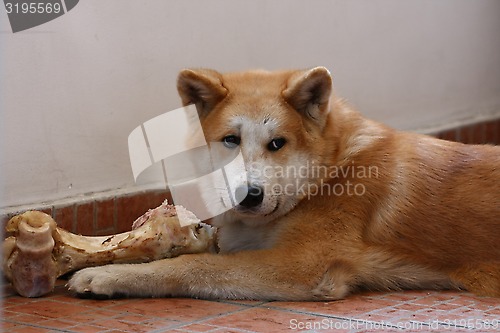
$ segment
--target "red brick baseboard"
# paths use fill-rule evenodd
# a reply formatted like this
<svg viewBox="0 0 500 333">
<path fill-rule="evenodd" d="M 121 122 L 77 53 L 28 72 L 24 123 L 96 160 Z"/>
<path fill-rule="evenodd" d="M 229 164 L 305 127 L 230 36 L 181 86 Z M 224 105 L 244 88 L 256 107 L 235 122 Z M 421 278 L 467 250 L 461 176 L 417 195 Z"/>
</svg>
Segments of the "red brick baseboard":
<svg viewBox="0 0 500 333">
<path fill-rule="evenodd" d="M 96 236 L 114 234 L 130 230 L 133 221 L 151 208 L 158 207 L 166 198 L 172 203 L 170 194 L 165 190 L 138 191 L 138 192 L 100 197 L 96 199 L 86 199 L 64 200 L 65 203 L 46 205 L 34 205 L 28 209 L 43 211 L 52 216 L 60 227 L 77 234 Z M 458 127 L 430 134 L 442 139 L 461 142 L 469 144 L 493 144 L 500 145 L 500 119 Z M 22 212 L 14 210 L 0 215 L 0 227 L 3 231 L 5 223 L 14 215 Z"/>
<path fill-rule="evenodd" d="M 60 227 L 77 234 L 92 236 L 107 235 L 130 231 L 134 220 L 145 213 L 149 209 L 157 207 L 167 198 L 171 203 L 172 201 L 169 191 L 164 190 L 143 190 L 143 191 L 124 194 L 99 197 L 98 199 L 84 199 L 66 200 L 62 203 L 46 204 L 27 208 L 33 210 L 39 210 L 51 215 Z M 0 226 L 4 231 L 4 226 L 11 217 L 28 209 L 23 209 L 23 211 L 11 211 L 0 216 Z"/>
<path fill-rule="evenodd" d="M 468 144 L 489 144 L 500 145 L 500 119 L 499 119 L 471 124 L 450 129 L 431 134 L 441 139 L 460 142 Z"/>
</svg>

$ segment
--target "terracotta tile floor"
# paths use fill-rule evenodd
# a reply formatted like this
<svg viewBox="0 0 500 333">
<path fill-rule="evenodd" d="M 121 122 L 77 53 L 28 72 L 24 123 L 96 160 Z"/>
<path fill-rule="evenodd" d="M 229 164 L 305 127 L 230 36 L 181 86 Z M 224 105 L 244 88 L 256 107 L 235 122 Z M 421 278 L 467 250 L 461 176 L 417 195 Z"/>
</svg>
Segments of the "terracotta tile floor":
<svg viewBox="0 0 500 333">
<path fill-rule="evenodd" d="M 445 331 L 460 332 L 500 332 L 500 299 L 476 297 L 468 293 L 455 292 L 413 291 L 394 293 L 363 293 L 338 302 L 269 302 L 247 301 L 214 301 L 187 299 L 127 299 L 100 301 L 74 298 L 64 287 L 65 281 L 59 280 L 55 292 L 45 297 L 30 299 L 17 296 L 9 285 L 4 286 L 2 323 L 4 332 L 195 332 L 320 332 L 441 332 Z"/>
</svg>

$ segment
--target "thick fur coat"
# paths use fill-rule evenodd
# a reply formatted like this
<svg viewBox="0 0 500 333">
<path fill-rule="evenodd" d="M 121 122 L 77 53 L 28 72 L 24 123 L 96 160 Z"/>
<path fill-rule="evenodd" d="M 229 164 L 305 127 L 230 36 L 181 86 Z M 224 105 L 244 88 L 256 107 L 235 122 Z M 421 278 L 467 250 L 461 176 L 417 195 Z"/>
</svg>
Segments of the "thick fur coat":
<svg viewBox="0 0 500 333">
<path fill-rule="evenodd" d="M 81 294 L 112 296 L 180 296 L 212 298 L 287 300 L 336 300 L 360 289 L 390 290 L 412 288 L 459 288 L 481 295 L 500 297 L 500 147 L 460 144 L 413 133 L 400 132 L 361 116 L 333 94 L 331 74 L 323 67 L 306 70 L 271 72 L 257 71 L 223 74 L 210 70 L 183 70 L 178 77 L 178 89 L 184 105 L 196 103 L 207 142 L 227 142 L 240 148 L 246 163 L 259 167 L 248 178 L 250 187 L 260 189 L 263 195 L 255 195 L 212 221 L 219 229 L 221 254 L 196 254 L 137 265 L 112 265 L 81 270 L 69 282 L 69 288 Z M 286 173 L 276 174 L 277 167 L 293 166 Z"/>
</svg>

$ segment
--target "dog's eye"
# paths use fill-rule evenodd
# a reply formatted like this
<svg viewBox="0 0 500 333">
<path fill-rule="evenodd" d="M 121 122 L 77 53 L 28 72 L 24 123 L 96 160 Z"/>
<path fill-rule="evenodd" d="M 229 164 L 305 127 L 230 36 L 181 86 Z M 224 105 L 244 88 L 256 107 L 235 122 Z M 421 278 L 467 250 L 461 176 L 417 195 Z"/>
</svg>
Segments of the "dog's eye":
<svg viewBox="0 0 500 333">
<path fill-rule="evenodd" d="M 277 138 L 270 141 L 267 147 L 270 151 L 276 151 L 280 149 L 285 145 L 286 141 L 286 139 L 282 138 Z"/>
<path fill-rule="evenodd" d="M 232 135 L 228 135 L 222 139 L 222 141 L 225 147 L 230 148 L 234 148 L 239 145 L 241 141 L 240 137 L 239 137 Z"/>
</svg>

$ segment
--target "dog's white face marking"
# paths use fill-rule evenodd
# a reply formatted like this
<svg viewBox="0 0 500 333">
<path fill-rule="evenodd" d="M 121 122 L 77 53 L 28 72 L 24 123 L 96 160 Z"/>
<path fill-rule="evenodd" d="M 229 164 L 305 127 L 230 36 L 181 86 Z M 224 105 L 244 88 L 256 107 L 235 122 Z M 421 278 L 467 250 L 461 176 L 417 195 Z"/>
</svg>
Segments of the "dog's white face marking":
<svg viewBox="0 0 500 333">
<path fill-rule="evenodd" d="M 303 169 L 311 165 L 307 162 L 308 158 L 305 154 L 286 145 L 292 144 L 287 141 L 282 148 L 284 151 L 268 149 L 271 141 L 278 138 L 291 139 L 285 137 L 280 120 L 264 112 L 261 116 L 253 117 L 242 115 L 235 116 L 227 122 L 231 129 L 231 134 L 241 139 L 239 144 L 245 165 L 245 170 L 241 170 L 242 174 L 228 178 L 229 186 L 232 190 L 242 187 L 253 186 L 259 188 L 263 191 L 262 203 L 250 207 L 240 204 L 233 208 L 222 216 L 216 219 L 223 223 L 239 221 L 249 225 L 260 225 L 276 219 L 290 211 L 306 193 L 303 186 L 311 180 Z"/>
</svg>

